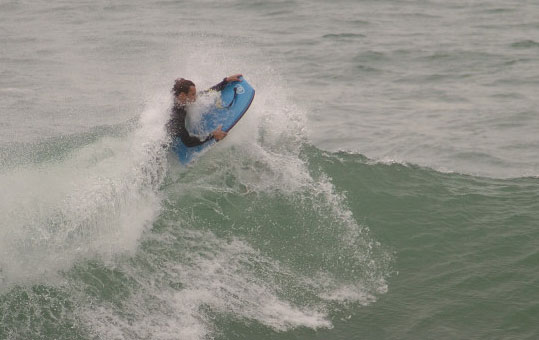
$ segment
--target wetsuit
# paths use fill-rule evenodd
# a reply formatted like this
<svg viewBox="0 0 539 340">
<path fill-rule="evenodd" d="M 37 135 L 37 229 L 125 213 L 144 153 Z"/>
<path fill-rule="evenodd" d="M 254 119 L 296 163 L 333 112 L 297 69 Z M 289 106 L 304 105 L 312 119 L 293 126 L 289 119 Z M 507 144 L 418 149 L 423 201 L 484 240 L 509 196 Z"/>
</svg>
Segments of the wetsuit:
<svg viewBox="0 0 539 340">
<path fill-rule="evenodd" d="M 212 139 L 214 137 L 211 134 L 202 140 L 195 136 L 190 135 L 185 125 L 185 122 L 187 113 L 186 109 L 186 105 L 177 103 L 175 103 L 171 110 L 171 116 L 167 124 L 167 129 L 169 133 L 173 140 L 180 138 L 183 143 L 188 147 L 192 147 L 200 145 Z M 220 83 L 213 86 L 208 90 L 201 92 L 204 93 L 211 91 L 219 91 L 223 90 L 227 83 L 226 78 L 224 78 Z"/>
</svg>

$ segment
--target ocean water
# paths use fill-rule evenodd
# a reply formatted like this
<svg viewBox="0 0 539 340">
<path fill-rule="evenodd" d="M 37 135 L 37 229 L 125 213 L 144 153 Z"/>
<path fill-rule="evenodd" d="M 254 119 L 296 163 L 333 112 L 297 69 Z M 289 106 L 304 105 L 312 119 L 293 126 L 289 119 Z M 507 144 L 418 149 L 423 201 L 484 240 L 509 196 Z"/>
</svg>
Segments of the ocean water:
<svg viewBox="0 0 539 340">
<path fill-rule="evenodd" d="M 199 1 L 55 1 L 0 0 L 0 339 L 218 339 L 539 339 L 539 4 L 535 1 L 394 0 L 282 1 L 203 0 Z M 174 155 L 163 148 L 172 81 L 179 76 L 193 80 L 201 90 L 234 73 L 242 73 L 258 92 L 249 112 L 226 138 L 189 167 L 181 167 Z"/>
</svg>

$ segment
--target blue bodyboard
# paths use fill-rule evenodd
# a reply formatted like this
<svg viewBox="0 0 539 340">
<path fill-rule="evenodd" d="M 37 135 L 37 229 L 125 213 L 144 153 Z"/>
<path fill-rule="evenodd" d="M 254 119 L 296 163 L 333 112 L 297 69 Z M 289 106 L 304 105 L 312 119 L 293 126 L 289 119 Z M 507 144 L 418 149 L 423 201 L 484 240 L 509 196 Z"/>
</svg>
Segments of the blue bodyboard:
<svg viewBox="0 0 539 340">
<path fill-rule="evenodd" d="M 240 81 L 228 83 L 220 93 L 214 104 L 210 107 L 208 111 L 202 114 L 201 121 L 190 133 L 201 136 L 207 136 L 222 124 L 222 131 L 229 132 L 234 126 L 243 116 L 248 109 L 254 98 L 255 90 L 241 76 Z M 185 165 L 191 162 L 199 153 L 215 144 L 216 140 L 213 138 L 201 145 L 193 147 L 188 147 L 184 145 L 179 137 L 173 143 L 173 150 L 178 155 L 180 163 Z"/>
</svg>

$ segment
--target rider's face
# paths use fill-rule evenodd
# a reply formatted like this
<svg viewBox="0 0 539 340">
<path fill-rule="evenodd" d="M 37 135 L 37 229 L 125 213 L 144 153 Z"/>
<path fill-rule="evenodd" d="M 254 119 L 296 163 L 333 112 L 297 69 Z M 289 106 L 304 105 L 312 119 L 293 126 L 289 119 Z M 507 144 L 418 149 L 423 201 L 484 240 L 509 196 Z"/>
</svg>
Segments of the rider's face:
<svg viewBox="0 0 539 340">
<path fill-rule="evenodd" d="M 185 104 L 189 104 L 195 102 L 197 97 L 196 87 L 194 86 L 190 86 L 189 91 L 186 93 L 180 93 L 177 98 L 180 103 Z"/>
<path fill-rule="evenodd" d="M 187 101 L 188 103 L 192 103 L 196 101 L 197 96 L 196 87 L 194 86 L 190 86 L 187 96 Z"/>
</svg>

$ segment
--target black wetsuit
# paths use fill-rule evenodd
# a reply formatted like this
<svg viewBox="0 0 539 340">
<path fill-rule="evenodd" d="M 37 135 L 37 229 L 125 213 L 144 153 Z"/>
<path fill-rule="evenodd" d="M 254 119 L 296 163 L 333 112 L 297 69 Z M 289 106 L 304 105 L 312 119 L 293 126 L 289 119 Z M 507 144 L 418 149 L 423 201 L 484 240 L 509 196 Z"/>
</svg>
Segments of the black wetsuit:
<svg viewBox="0 0 539 340">
<path fill-rule="evenodd" d="M 195 136 L 191 136 L 185 125 L 186 115 L 187 115 L 186 106 L 181 104 L 175 103 L 171 110 L 171 115 L 170 119 L 167 124 L 167 129 L 169 133 L 173 140 L 180 138 L 183 143 L 188 147 L 192 147 L 200 145 L 212 139 L 213 137 L 211 134 L 202 140 Z M 226 78 L 218 84 L 213 86 L 209 89 L 201 93 L 212 91 L 221 91 L 227 84 Z"/>
</svg>

